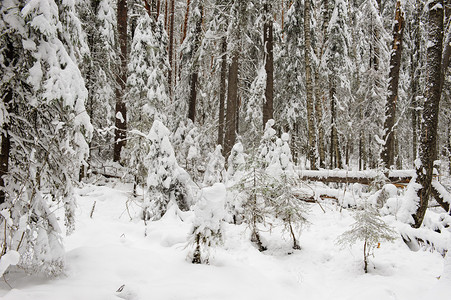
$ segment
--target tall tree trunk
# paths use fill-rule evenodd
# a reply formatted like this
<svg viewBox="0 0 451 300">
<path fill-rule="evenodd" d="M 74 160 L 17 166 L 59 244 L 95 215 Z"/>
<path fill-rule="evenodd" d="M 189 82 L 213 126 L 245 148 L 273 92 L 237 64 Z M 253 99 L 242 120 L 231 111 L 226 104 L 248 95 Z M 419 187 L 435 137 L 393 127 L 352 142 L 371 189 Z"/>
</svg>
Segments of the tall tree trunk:
<svg viewBox="0 0 451 300">
<path fill-rule="evenodd" d="M 359 170 L 361 170 L 365 169 L 365 136 L 362 130 L 360 130 L 359 135 Z"/>
<path fill-rule="evenodd" d="M 420 40 L 420 17 L 422 10 L 421 0 L 417 0 L 413 23 L 413 29 L 414 34 L 412 38 L 414 39 L 414 49 L 411 53 L 411 70 L 410 77 L 411 83 L 410 87 L 411 95 L 411 105 L 412 109 L 411 113 L 412 129 L 412 162 L 417 158 L 418 140 L 418 122 L 419 118 L 418 107 L 420 105 L 418 99 L 420 90 L 419 89 L 419 72 Z"/>
<path fill-rule="evenodd" d="M 127 116 L 126 115 L 126 107 L 123 97 L 125 90 L 127 78 L 127 13 L 128 15 L 127 6 L 127 0 L 118 0 L 117 5 L 117 23 L 119 38 L 119 42 L 121 53 L 120 57 L 121 63 L 120 69 L 116 77 L 117 84 L 116 93 L 116 105 L 115 110 L 116 114 L 115 119 L 115 139 L 113 161 L 119 162 L 121 157 L 121 151 L 125 144 L 127 124 L 126 123 Z"/>
<path fill-rule="evenodd" d="M 329 94 L 331 110 L 331 122 L 330 145 L 330 168 L 333 169 L 337 167 L 336 150 L 339 147 L 336 147 L 335 143 L 337 142 L 337 138 L 335 137 L 337 133 L 335 122 L 336 120 L 336 105 L 335 92 L 336 94 L 335 86 L 334 73 L 329 76 L 331 77 L 329 83 Z"/>
<path fill-rule="evenodd" d="M 182 44 L 184 41 L 186 37 L 187 27 L 189 15 L 190 8 L 190 4 L 191 0 L 187 0 L 186 7 L 187 5 L 185 15 L 182 32 L 182 38 L 180 43 Z M 201 13 L 202 15 L 202 12 Z"/>
<path fill-rule="evenodd" d="M 320 168 L 325 168 L 326 158 L 326 153 L 324 137 L 325 136 L 323 120 L 323 107 L 326 96 L 322 91 L 320 71 L 320 67 L 318 63 L 315 69 L 315 117 L 317 131 L 318 133 L 317 146 L 319 154 L 319 164 Z M 329 7 L 328 0 L 321 0 L 322 9 L 321 9 L 323 20 L 321 25 L 321 29 L 322 37 L 315 48 L 316 48 L 316 53 L 319 61 L 321 61 L 323 55 L 324 49 L 324 42 L 326 39 L 328 23 L 329 23 Z"/>
<path fill-rule="evenodd" d="M 311 51 L 312 49 L 310 31 L 310 17 L 311 15 L 310 0 L 306 0 L 304 4 L 304 24 L 305 50 L 305 65 L 306 87 L 306 98 L 308 133 L 308 158 L 310 162 L 310 169 L 317 170 L 316 161 L 316 140 L 315 117 L 313 107 L 314 103 L 313 96 L 313 86 L 311 72 Z"/>
<path fill-rule="evenodd" d="M 425 95 L 426 99 L 424 104 L 420 142 L 420 156 L 421 164 L 416 170 L 418 183 L 422 186 L 417 193 L 419 200 L 419 205 L 415 214 L 412 216 L 414 220 L 413 227 L 418 228 L 421 226 L 428 205 L 428 201 L 431 193 L 431 186 L 433 171 L 433 163 L 436 157 L 437 128 L 439 111 L 439 105 L 441 96 L 442 68 L 443 23 L 443 0 L 433 0 L 428 3 L 428 19 L 427 28 L 428 32 L 426 78 L 427 82 Z"/>
<path fill-rule="evenodd" d="M 175 0 L 170 0 L 170 10 L 168 15 L 169 21 L 169 47 L 168 51 L 169 61 L 170 67 L 168 73 L 168 82 L 169 96 L 172 102 L 173 92 L 173 80 L 174 60 L 173 62 L 174 54 L 174 30 L 175 8 Z"/>
<path fill-rule="evenodd" d="M 265 0 L 264 7 L 265 19 L 263 28 L 264 32 L 263 36 L 264 40 L 265 50 L 265 69 L 267 77 L 266 77 L 265 100 L 263 107 L 263 130 L 265 127 L 266 123 L 269 119 L 273 119 L 273 103 L 274 81 L 273 76 L 274 70 L 273 47 L 273 21 L 271 11 L 271 0 Z"/>
<path fill-rule="evenodd" d="M 8 173 L 9 169 L 10 146 L 10 137 L 8 133 L 8 126 L 6 122 L 3 125 L 1 137 L 0 162 L 0 205 L 6 201 L 6 194 L 4 190 L 5 186 L 4 178 L 3 177 Z M 4 99 L 4 101 L 9 99 L 10 102 L 13 92 L 9 91 Z"/>
<path fill-rule="evenodd" d="M 165 6 L 164 11 L 165 9 L 164 18 L 164 25 L 167 32 L 169 32 L 169 28 L 168 15 L 168 1 L 170 0 L 165 0 Z"/>
<path fill-rule="evenodd" d="M 232 58 L 232 62 L 229 68 L 228 85 L 227 107 L 226 118 L 226 130 L 224 146 L 224 157 L 227 159 L 234 144 L 235 144 L 236 134 L 237 121 L 238 99 L 238 65 L 239 61 L 238 57 L 239 53 L 234 53 Z"/>
<path fill-rule="evenodd" d="M 193 48 L 194 61 L 193 62 L 193 68 L 191 76 L 189 105 L 188 118 L 192 120 L 193 124 L 195 122 L 196 112 L 197 88 L 198 74 L 198 70 L 199 66 L 198 65 L 197 52 L 200 46 L 201 40 L 202 29 L 203 11 L 203 6 L 201 1 L 199 1 L 199 6 L 197 7 L 201 13 L 196 22 L 195 34 Z"/>
<path fill-rule="evenodd" d="M 4 189 L 6 188 L 4 179 L 3 177 L 8 174 L 9 168 L 9 162 L 11 146 L 10 137 L 8 132 L 9 128 L 7 121 L 3 123 L 1 135 L 0 160 L 0 205 L 6 201 L 6 194 Z M 2 95 L 3 103 L 9 114 L 10 112 L 10 106 L 12 101 L 13 93 L 12 89 L 8 89 L 4 95 Z M 8 61 L 5 62 L 6 67 L 13 61 L 14 57 L 13 47 L 9 44 L 7 47 L 7 54 L 6 56 Z"/>
<path fill-rule="evenodd" d="M 336 105 L 337 107 L 336 98 L 336 83 L 337 79 L 335 74 L 331 74 L 330 85 L 329 90 L 330 94 L 331 110 L 331 137 L 330 146 L 331 164 L 331 168 L 342 168 L 342 163 L 338 137 L 338 133 L 336 125 L 337 116 Z"/>
<path fill-rule="evenodd" d="M 319 83 L 320 79 L 319 78 L 319 73 L 317 69 L 315 72 L 315 106 L 316 124 L 318 135 L 318 140 L 317 140 L 319 156 L 319 168 L 325 168 L 325 152 L 324 137 L 323 116 L 322 112 L 323 108 L 323 102 L 322 104 L 323 97 L 321 94 Z"/>
<path fill-rule="evenodd" d="M 218 139 L 217 144 L 222 146 L 224 149 L 224 111 L 225 105 L 226 87 L 227 65 L 227 38 L 225 35 L 222 39 L 222 46 L 221 53 L 222 51 L 221 65 L 220 84 L 219 107 L 219 118 L 218 135 Z"/>
<path fill-rule="evenodd" d="M 384 142 L 383 149 L 381 154 L 381 158 L 384 163 L 386 168 L 390 168 L 394 164 L 395 148 L 395 133 L 394 135 L 395 127 L 396 108 L 398 97 L 398 90 L 399 74 L 401 62 L 402 42 L 403 33 L 405 21 L 404 20 L 404 14 L 401 7 L 401 1 L 398 0 L 396 4 L 395 19 L 393 29 L 393 39 L 391 56 L 390 61 L 389 88 L 389 94 L 386 102 L 385 111 L 384 134 Z"/>
</svg>

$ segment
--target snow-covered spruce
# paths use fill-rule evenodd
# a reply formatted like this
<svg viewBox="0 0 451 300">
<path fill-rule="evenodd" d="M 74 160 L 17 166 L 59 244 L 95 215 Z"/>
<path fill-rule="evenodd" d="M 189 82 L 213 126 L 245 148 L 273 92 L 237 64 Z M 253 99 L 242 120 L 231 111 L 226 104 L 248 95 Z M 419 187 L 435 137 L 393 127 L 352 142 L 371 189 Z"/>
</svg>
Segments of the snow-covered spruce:
<svg viewBox="0 0 451 300">
<path fill-rule="evenodd" d="M 283 133 L 281 137 L 276 140 L 274 147 L 271 151 L 272 155 L 271 161 L 266 170 L 267 178 L 272 181 L 267 184 L 273 186 L 274 196 L 268 203 L 271 211 L 271 214 L 282 220 L 285 229 L 291 237 L 293 242 L 293 249 L 300 249 L 296 235 L 301 229 L 307 222 L 307 216 L 308 208 L 304 202 L 299 200 L 295 194 L 295 188 L 299 185 L 299 181 L 295 172 L 289 145 L 289 134 Z"/>
<path fill-rule="evenodd" d="M 205 186 L 209 186 L 215 183 L 224 182 L 225 176 L 225 160 L 222 154 L 222 146 L 218 144 L 213 152 L 209 153 L 208 158 L 204 175 L 203 183 Z"/>
<path fill-rule="evenodd" d="M 2 147 L 7 144 L 7 153 L 1 152 L 7 157 L 6 174 L 2 179 L 2 196 L 0 208 L 3 212 L 7 211 L 6 218 L 2 218 L 0 229 L 0 238 L 4 254 L 11 250 L 17 251 L 21 256 L 18 266 L 31 273 L 41 272 L 54 275 L 61 273 L 64 267 L 64 252 L 61 239 L 62 234 L 52 208 L 48 204 L 57 205 L 62 204 L 65 208 L 66 234 L 70 234 L 74 229 L 75 200 L 73 194 L 73 183 L 77 178 L 81 165 L 85 165 L 89 150 L 87 142 L 93 131 L 84 105 L 88 95 L 79 65 L 87 50 L 86 37 L 82 31 L 81 23 L 73 1 L 27 1 L 5 0 L 0 7 L 0 27 L 4 30 L 0 40 L 0 75 L 2 102 L 1 127 L 8 135 L 2 135 Z"/>
<path fill-rule="evenodd" d="M 111 157 L 111 150 L 109 146 L 113 141 L 113 137 L 112 133 L 114 129 L 114 120 L 115 116 L 114 108 L 116 80 L 115 75 L 117 72 L 119 63 L 116 48 L 116 27 L 117 23 L 115 10 L 116 4 L 116 0 L 104 0 L 94 1 L 80 0 L 75 2 L 80 15 L 83 30 L 87 37 L 87 44 L 89 52 L 83 56 L 83 63 L 79 65 L 88 91 L 88 96 L 86 102 L 86 109 L 94 129 L 92 138 L 90 142 L 90 148 L 89 167 L 94 168 L 99 167 L 107 160 Z M 83 172 L 80 176 L 86 176 L 90 172 Z M 80 41 L 75 39 L 74 42 L 77 43 Z M 86 167 L 83 171 L 88 171 Z"/>
<path fill-rule="evenodd" d="M 190 205 L 189 194 L 186 184 L 189 177 L 183 169 L 177 163 L 173 149 L 169 139 L 170 132 L 160 120 L 155 120 L 147 137 L 150 143 L 150 147 L 149 152 L 146 158 L 146 165 L 148 174 L 147 179 L 147 191 L 144 202 L 143 211 L 143 219 L 148 220 L 153 216 L 154 219 L 160 219 L 166 212 L 171 203 L 176 205 L 182 210 L 188 210 Z"/>
<path fill-rule="evenodd" d="M 145 163 L 145 158 L 149 151 L 149 142 L 143 133 L 148 133 L 154 120 L 166 121 L 165 106 L 169 101 L 167 85 L 167 74 L 169 66 L 166 53 L 167 35 L 164 29 L 162 18 L 156 21 L 145 12 L 143 10 L 143 14 L 139 17 L 137 26 L 135 30 L 128 67 L 127 87 L 128 121 L 131 137 L 127 143 L 126 147 L 122 156 L 128 160 L 127 165 L 132 166 L 129 170 L 133 176 L 135 181 L 135 185 L 144 185 L 147 177 L 147 169 Z"/>
<path fill-rule="evenodd" d="M 177 127 L 174 134 L 171 137 L 171 142 L 173 143 L 177 160 L 181 166 L 188 172 L 193 180 L 201 182 L 202 180 L 202 172 L 199 170 L 203 170 L 205 162 L 202 158 L 202 152 L 201 141 L 202 135 L 199 131 L 199 128 L 189 119 L 185 122 L 180 122 Z"/>
<path fill-rule="evenodd" d="M 239 224 L 243 221 L 242 200 L 239 196 L 239 189 L 234 189 L 233 187 L 236 183 L 240 182 L 244 174 L 246 173 L 245 170 L 246 161 L 243 146 L 240 141 L 234 145 L 228 158 L 228 165 L 226 174 L 227 180 L 227 188 L 231 191 L 227 194 L 226 209 L 227 213 L 226 220 L 231 223 L 235 224 Z"/>
<path fill-rule="evenodd" d="M 270 184 L 271 182 L 268 178 L 268 176 L 263 167 L 265 163 L 256 154 L 250 154 L 247 158 L 243 173 L 239 181 L 235 182 L 232 188 L 236 193 L 237 200 L 235 200 L 235 210 L 241 213 L 244 221 L 246 222 L 251 232 L 251 241 L 256 244 L 259 251 L 265 251 L 266 247 L 261 242 L 259 224 L 264 223 L 269 212 L 267 204 L 271 201 L 274 195 L 273 193 L 274 189 Z M 236 207 L 237 203 L 241 206 Z"/>
<path fill-rule="evenodd" d="M 225 216 L 225 209 L 226 189 L 224 184 L 220 183 L 217 183 L 212 186 L 203 188 L 200 193 L 199 198 L 194 208 L 195 216 L 193 223 L 193 228 L 189 243 L 194 248 L 189 256 L 193 264 L 208 264 L 209 262 L 211 248 L 221 244 L 223 236 L 222 223 Z"/>
</svg>

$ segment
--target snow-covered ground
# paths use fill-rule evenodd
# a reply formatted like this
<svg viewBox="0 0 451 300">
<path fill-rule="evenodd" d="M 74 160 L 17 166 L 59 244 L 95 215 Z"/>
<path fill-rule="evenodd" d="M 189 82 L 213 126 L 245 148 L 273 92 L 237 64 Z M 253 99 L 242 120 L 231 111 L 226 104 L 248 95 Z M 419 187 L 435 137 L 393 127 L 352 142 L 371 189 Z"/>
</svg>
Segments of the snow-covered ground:
<svg viewBox="0 0 451 300">
<path fill-rule="evenodd" d="M 195 299 L 202 300 L 231 299 L 255 300 L 276 299 L 286 300 L 295 299 L 348 299 L 382 300 L 389 299 L 448 299 L 451 291 L 451 260 L 445 260 L 439 253 L 422 250 L 411 252 L 399 236 L 394 243 L 382 243 L 371 259 L 368 275 L 363 272 L 363 245 L 356 245 L 352 248 L 339 249 L 335 244 L 336 238 L 353 224 L 352 212 L 339 209 L 331 204 L 323 203 L 324 213 L 318 204 L 312 204 L 309 216 L 310 226 L 304 229 L 300 238 L 301 250 L 291 250 L 291 241 L 276 228 L 263 234 L 263 240 L 269 249 L 261 254 L 249 241 L 250 231 L 243 225 L 225 225 L 224 245 L 215 251 L 209 265 L 193 265 L 187 258 L 189 250 L 186 245 L 194 216 L 192 212 L 182 213 L 172 209 L 159 221 L 146 224 L 138 217 L 140 210 L 137 201 L 128 201 L 131 186 L 116 183 L 105 186 L 88 185 L 78 190 L 77 228 L 74 234 L 65 239 L 67 270 L 65 276 L 54 278 L 27 276 L 15 270 L 5 275 L 11 289 L 4 281 L 0 281 L 0 299 L 11 300 L 128 299 L 132 300 Z M 92 220 L 90 216 L 94 201 L 96 204 Z"/>
</svg>

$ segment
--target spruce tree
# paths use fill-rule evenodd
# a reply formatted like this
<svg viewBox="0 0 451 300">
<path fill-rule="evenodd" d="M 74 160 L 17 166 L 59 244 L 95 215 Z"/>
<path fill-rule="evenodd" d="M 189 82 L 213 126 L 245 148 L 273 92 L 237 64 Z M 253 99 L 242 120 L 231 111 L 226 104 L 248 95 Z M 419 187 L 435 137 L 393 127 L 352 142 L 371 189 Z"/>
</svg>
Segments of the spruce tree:
<svg viewBox="0 0 451 300">
<path fill-rule="evenodd" d="M 91 136 L 92 128 L 85 107 L 87 92 L 79 66 L 84 53 L 87 49 L 85 37 L 74 2 L 56 2 L 52 0 L 22 3 L 15 0 L 8 0 L 3 2 L 0 8 L 0 27 L 5 30 L 0 38 L 0 58 L 1 78 L 0 94 L 3 99 L 1 125 L 2 129 L 2 157 L 6 157 L 8 164 L 2 170 L 2 185 L 3 197 L 0 210 L 5 211 L 10 222 L 3 218 L 6 230 L 0 239 L 4 250 L 15 249 L 21 254 L 20 266 L 31 272 L 60 273 L 64 266 L 64 254 L 62 242 L 62 231 L 52 210 L 49 206 L 49 198 L 56 204 L 64 204 L 66 233 L 70 234 L 74 229 L 75 202 L 73 184 L 77 179 L 81 164 L 85 165 L 89 150 L 87 142 Z M 49 191 L 48 197 L 43 191 Z"/>
<path fill-rule="evenodd" d="M 130 139 L 124 150 L 127 154 L 128 163 L 129 169 L 135 179 L 135 184 L 139 185 L 144 184 L 147 177 L 146 167 L 144 162 L 149 150 L 149 145 L 145 137 L 149 131 L 154 120 L 166 122 L 166 106 L 169 101 L 167 85 L 167 75 L 169 67 L 166 48 L 167 42 L 167 35 L 164 29 L 162 17 L 156 21 L 146 13 L 140 16 L 135 30 L 128 67 L 127 90 L 128 126 L 130 130 Z"/>
<path fill-rule="evenodd" d="M 391 228 L 381 219 L 379 214 L 376 210 L 369 206 L 362 211 L 355 213 L 355 223 L 351 224 L 351 229 L 343 233 L 337 240 L 337 244 L 343 247 L 346 246 L 353 246 L 358 240 L 363 242 L 364 270 L 367 274 L 368 270 L 369 257 L 373 254 L 374 249 L 382 242 L 387 241 L 392 242 L 395 238 L 396 232 Z"/>
</svg>

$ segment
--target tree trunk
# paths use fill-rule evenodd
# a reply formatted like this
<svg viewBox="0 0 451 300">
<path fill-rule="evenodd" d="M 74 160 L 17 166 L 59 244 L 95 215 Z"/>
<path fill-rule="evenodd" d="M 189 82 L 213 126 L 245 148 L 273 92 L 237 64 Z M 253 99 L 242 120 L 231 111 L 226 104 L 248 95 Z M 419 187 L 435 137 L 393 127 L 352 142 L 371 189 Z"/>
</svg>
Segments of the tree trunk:
<svg viewBox="0 0 451 300">
<path fill-rule="evenodd" d="M 326 97 L 322 91 L 320 80 L 320 68 L 319 63 L 315 69 L 315 117 L 317 132 L 317 146 L 319 157 L 319 168 L 326 168 L 326 153 L 324 137 L 325 136 L 323 120 L 323 107 Z M 324 49 L 324 42 L 326 38 L 327 31 L 327 27 L 329 22 L 329 9 L 328 0 L 322 0 L 322 11 L 323 21 L 321 25 L 321 29 L 322 37 L 316 46 L 316 52 L 318 61 L 321 61 L 323 55 Z"/>
<path fill-rule="evenodd" d="M 330 79 L 329 86 L 329 92 L 331 111 L 331 122 L 330 143 L 330 168 L 332 169 L 336 168 L 336 167 L 335 144 L 336 139 L 335 138 L 336 131 L 335 124 L 336 115 L 335 106 L 335 84 L 333 79 L 334 75 L 332 74 L 329 76 L 333 78 Z"/>
<path fill-rule="evenodd" d="M 237 118 L 238 84 L 238 53 L 234 53 L 231 64 L 229 68 L 228 83 L 228 87 L 226 121 L 226 130 L 224 146 L 224 157 L 227 159 L 234 144 L 235 144 L 236 134 Z"/>
<path fill-rule="evenodd" d="M 174 34 L 175 4 L 175 0 L 169 0 L 171 1 L 170 6 L 170 11 L 168 15 L 169 21 L 169 47 L 168 51 L 169 61 L 170 67 L 168 73 L 168 81 L 169 97 L 172 102 L 173 92 L 173 84 L 172 84 L 174 65 L 173 59 L 174 55 L 173 53 L 174 45 Z"/>
<path fill-rule="evenodd" d="M 165 0 L 165 6 L 164 11 L 165 9 L 164 18 L 164 22 L 165 30 L 166 28 L 167 32 L 169 32 L 168 17 L 168 0 Z"/>
<path fill-rule="evenodd" d="M 119 39 L 119 43 L 121 52 L 120 58 L 121 62 L 120 70 L 116 76 L 117 85 L 116 92 L 116 105 L 115 110 L 116 114 L 115 119 L 115 139 L 113 161 L 119 162 L 121 157 L 121 151 L 125 144 L 127 124 L 126 123 L 127 116 L 126 115 L 126 107 L 123 101 L 123 97 L 126 85 L 127 77 L 127 16 L 128 12 L 127 9 L 127 0 L 118 0 L 117 5 L 117 23 Z"/>
<path fill-rule="evenodd" d="M 389 168 L 394 165 L 395 147 L 395 138 L 394 131 L 396 112 L 396 108 L 398 96 L 398 90 L 399 74 L 401 62 L 402 42 L 403 33 L 405 21 L 404 20 L 404 14 L 401 7 L 401 1 L 398 0 L 396 4 L 395 19 L 393 29 L 393 39 L 391 56 L 390 60 L 389 89 L 389 94 L 386 102 L 385 111 L 384 134 L 384 142 L 383 149 L 381 154 L 381 158 L 384 163 L 386 168 Z"/>
<path fill-rule="evenodd" d="M 339 144 L 338 136 L 338 132 L 335 123 L 337 118 L 336 103 L 336 85 L 335 87 L 336 82 L 336 78 L 334 74 L 331 74 L 330 87 L 330 91 L 329 89 L 330 94 L 331 108 L 331 137 L 330 148 L 331 164 L 331 168 L 342 168 L 341 155 Z"/>
<path fill-rule="evenodd" d="M 364 135 L 361 130 L 359 133 L 359 170 L 363 170 L 365 168 L 364 163 Z"/>
<path fill-rule="evenodd" d="M 221 53 L 222 51 L 220 82 L 219 108 L 219 117 L 218 136 L 218 140 L 217 144 L 222 146 L 224 150 L 224 110 L 225 106 L 226 86 L 227 64 L 227 38 L 225 35 L 222 39 L 222 48 Z"/>
<path fill-rule="evenodd" d="M 442 59 L 442 85 L 443 87 L 444 79 L 445 75 L 449 65 L 451 53 L 451 22 L 450 24 L 451 18 L 451 1 L 449 0 L 444 0 L 444 26 L 445 34 L 444 39 L 445 37 Z"/>
<path fill-rule="evenodd" d="M 420 12 L 421 14 L 420 1 L 418 0 L 416 2 L 417 7 L 415 12 L 414 19 L 413 30 L 415 33 L 413 37 L 414 41 L 414 48 L 410 55 L 410 59 L 412 66 L 410 74 L 410 90 L 412 94 L 410 102 L 411 103 L 412 111 L 412 162 L 417 158 L 418 140 L 418 112 L 417 108 L 419 105 L 418 101 L 419 91 L 419 86 L 418 79 L 420 74 L 419 73 L 420 37 Z"/>
<path fill-rule="evenodd" d="M 433 163 L 436 157 L 437 128 L 440 98 L 441 98 L 442 69 L 443 19 L 443 0 L 433 0 L 428 3 L 428 17 L 427 28 L 428 32 L 426 78 L 426 88 L 425 95 L 426 99 L 424 105 L 421 131 L 419 155 L 420 155 L 421 165 L 416 168 L 418 182 L 421 186 L 417 193 L 419 200 L 419 205 L 415 214 L 412 216 L 414 220 L 413 228 L 420 228 L 428 205 L 428 201 L 431 194 L 431 186 L 433 170 Z"/>
<path fill-rule="evenodd" d="M 266 123 L 269 119 L 273 119 L 273 103 L 274 81 L 273 76 L 274 70 L 273 47 L 273 21 L 271 11 L 271 0 L 266 0 L 264 4 L 264 9 L 265 19 L 263 28 L 264 32 L 263 36 L 265 49 L 265 69 L 267 77 L 266 77 L 265 100 L 263 107 L 263 130 L 265 127 Z"/>
<path fill-rule="evenodd" d="M 367 241 L 365 238 L 364 243 L 364 271 L 366 273 L 368 273 L 368 262 L 367 245 Z"/>
<path fill-rule="evenodd" d="M 415 10 L 413 26 L 414 36 L 412 37 L 414 40 L 414 49 L 411 53 L 411 64 L 412 64 L 410 76 L 411 84 L 410 88 L 411 92 L 411 104 L 412 110 L 411 114 L 412 122 L 412 162 L 417 158 L 418 140 L 418 122 L 419 118 L 418 107 L 420 105 L 418 99 L 420 90 L 419 89 L 420 65 L 419 66 L 420 46 L 420 17 L 422 10 L 422 8 L 420 0 L 416 0 L 416 10 Z"/>
<path fill-rule="evenodd" d="M 11 145 L 10 142 L 10 137 L 8 133 L 9 127 L 7 123 L 8 122 L 4 122 L 2 129 L 1 137 L 0 160 L 0 205 L 6 201 L 6 194 L 4 189 L 6 188 L 4 180 L 4 176 L 8 174 L 9 168 L 9 161 Z M 13 92 L 9 89 L 6 93 L 2 98 L 6 108 L 8 109 L 10 104 L 12 100 Z"/>
<path fill-rule="evenodd" d="M 318 135 L 318 140 L 317 140 L 319 156 L 319 168 L 325 168 L 325 152 L 324 137 L 323 116 L 322 112 L 323 108 L 322 97 L 320 90 L 319 83 L 319 72 L 315 70 L 315 106 L 316 124 Z"/>
<path fill-rule="evenodd" d="M 193 124 L 195 122 L 196 112 L 197 89 L 198 73 L 198 60 L 196 56 L 201 42 L 202 27 L 203 13 L 203 7 L 200 1 L 198 8 L 201 15 L 197 18 L 195 31 L 194 44 L 192 45 L 194 58 L 193 65 L 193 70 L 191 76 L 189 105 L 188 118 L 192 120 Z"/>
<path fill-rule="evenodd" d="M 182 38 L 180 43 L 182 44 L 184 41 L 186 37 L 187 27 L 188 19 L 189 15 L 190 5 L 191 0 L 187 0 L 185 16 L 183 25 L 182 34 Z M 201 13 L 202 15 L 202 10 Z M 197 31 L 197 28 L 196 29 Z"/>
<path fill-rule="evenodd" d="M 306 0 L 304 7 L 304 24 L 305 50 L 305 65 L 306 87 L 306 95 L 307 101 L 306 105 L 307 109 L 308 140 L 308 158 L 310 162 L 310 168 L 314 170 L 317 169 L 316 162 L 316 140 L 315 117 L 313 107 L 313 86 L 311 72 L 311 48 L 312 50 L 310 31 L 310 16 L 311 12 L 310 5 L 310 0 Z"/>
</svg>

